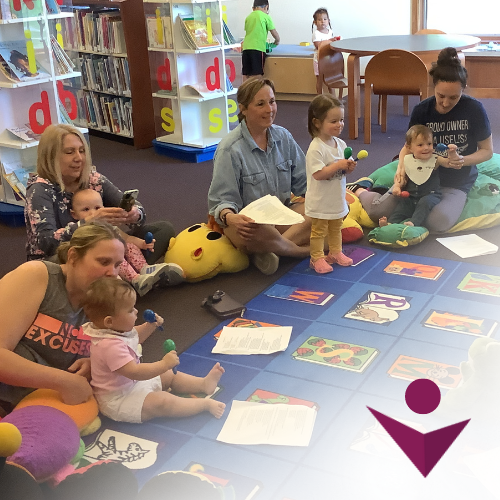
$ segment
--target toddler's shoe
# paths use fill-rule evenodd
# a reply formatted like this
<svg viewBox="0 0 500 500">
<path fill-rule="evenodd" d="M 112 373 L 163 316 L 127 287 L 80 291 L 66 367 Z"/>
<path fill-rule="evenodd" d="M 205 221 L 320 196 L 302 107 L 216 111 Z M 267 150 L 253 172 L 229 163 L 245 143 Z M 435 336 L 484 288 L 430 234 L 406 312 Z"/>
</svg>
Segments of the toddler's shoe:
<svg viewBox="0 0 500 500">
<path fill-rule="evenodd" d="M 310 260 L 310 267 L 316 272 L 320 274 L 325 274 L 333 271 L 333 270 L 332 266 L 328 264 L 325 258 L 321 258 L 315 261 Z"/>
<path fill-rule="evenodd" d="M 155 282 L 156 285 L 162 288 L 164 287 L 177 285 L 185 281 L 185 275 L 183 269 L 179 265 L 171 263 L 168 264 L 164 263 L 159 264 L 144 266 L 139 273 L 142 275 L 154 275 L 159 277 Z"/>
<path fill-rule="evenodd" d="M 350 258 L 346 256 L 341 252 L 336 253 L 338 254 L 333 254 L 329 253 L 326 257 L 325 259 L 328 264 L 338 264 L 342 266 L 350 266 L 353 264 L 353 260 Z"/>
<path fill-rule="evenodd" d="M 139 296 L 143 296 L 152 289 L 159 279 L 155 274 L 143 275 L 139 274 L 131 280 L 131 284 L 136 291 Z"/>
<path fill-rule="evenodd" d="M 254 265 L 260 271 L 265 275 L 270 275 L 274 274 L 277 270 L 279 266 L 279 257 L 275 254 L 270 252 L 268 253 L 257 253 L 253 254 L 251 258 Z"/>
</svg>

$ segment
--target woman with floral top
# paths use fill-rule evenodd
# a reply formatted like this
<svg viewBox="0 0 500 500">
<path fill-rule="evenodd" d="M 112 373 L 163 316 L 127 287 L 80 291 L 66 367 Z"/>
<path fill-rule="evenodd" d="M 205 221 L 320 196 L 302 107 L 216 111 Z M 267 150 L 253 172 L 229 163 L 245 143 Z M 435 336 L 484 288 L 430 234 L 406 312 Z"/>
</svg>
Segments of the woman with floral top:
<svg viewBox="0 0 500 500">
<path fill-rule="evenodd" d="M 118 207 L 123 193 L 104 176 L 96 171 L 92 165 L 88 143 L 78 129 L 65 124 L 49 125 L 41 136 L 38 148 L 37 173 L 28 183 L 25 211 L 25 219 L 27 230 L 27 259 L 31 260 L 48 258 L 56 254 L 57 248 L 61 242 L 70 240 L 73 233 L 80 225 L 96 220 L 104 221 L 115 225 L 124 224 L 128 225 L 130 234 L 144 239 L 146 233 L 151 232 L 155 240 L 155 252 L 145 256 L 148 264 L 153 264 L 165 254 L 171 237 L 176 234 L 170 222 L 164 221 L 145 223 L 145 210 L 137 201 L 129 212 Z M 100 193 L 104 206 L 84 219 L 75 222 L 70 212 L 73 193 L 79 190 L 90 188 Z"/>
</svg>

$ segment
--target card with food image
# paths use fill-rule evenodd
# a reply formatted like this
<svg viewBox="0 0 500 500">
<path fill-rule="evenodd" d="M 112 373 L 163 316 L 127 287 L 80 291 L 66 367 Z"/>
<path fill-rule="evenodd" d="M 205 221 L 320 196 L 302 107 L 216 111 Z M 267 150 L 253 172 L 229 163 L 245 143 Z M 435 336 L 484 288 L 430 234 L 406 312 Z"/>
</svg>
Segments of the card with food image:
<svg viewBox="0 0 500 500">
<path fill-rule="evenodd" d="M 226 326 L 229 327 L 257 328 L 260 327 L 277 327 L 281 325 L 272 324 L 268 323 L 239 317 L 234 319 Z M 214 334 L 214 338 L 217 339 L 219 338 L 222 332 L 222 328 Z"/>
<path fill-rule="evenodd" d="M 293 358 L 300 361 L 305 361 L 324 365 L 358 373 L 362 373 L 373 361 L 379 353 L 379 350 L 374 348 L 341 341 L 318 337 L 309 337 L 292 355 Z"/>
</svg>

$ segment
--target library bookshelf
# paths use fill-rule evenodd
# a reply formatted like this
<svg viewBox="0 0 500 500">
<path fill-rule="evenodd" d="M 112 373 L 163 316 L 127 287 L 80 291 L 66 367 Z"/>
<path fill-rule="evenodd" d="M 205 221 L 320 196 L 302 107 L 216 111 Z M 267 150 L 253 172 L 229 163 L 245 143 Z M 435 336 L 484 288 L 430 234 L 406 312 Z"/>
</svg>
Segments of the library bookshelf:
<svg viewBox="0 0 500 500">
<path fill-rule="evenodd" d="M 238 86 L 241 82 L 241 44 L 234 39 L 227 25 L 226 16 L 227 4 L 234 3 L 219 0 L 208 2 L 197 2 L 193 0 L 169 1 L 145 0 L 144 5 L 154 112 L 154 121 L 156 134 L 155 147 L 157 152 L 183 159 L 203 161 L 212 157 L 216 146 L 224 136 L 238 124 L 236 94 Z M 184 157 L 181 152 L 194 153 Z"/>
<path fill-rule="evenodd" d="M 155 135 L 152 93 L 148 77 L 149 69 L 144 12 L 141 0 L 74 0 L 75 17 L 66 27 L 65 36 L 82 73 L 82 77 L 71 90 L 78 97 L 79 109 L 80 124 L 87 126 L 91 132 L 110 138 L 116 138 L 132 144 L 139 149 L 151 147 Z M 88 35 L 97 33 L 95 37 Z"/>
<path fill-rule="evenodd" d="M 61 39 L 57 30 L 63 20 L 73 16 L 70 5 L 57 6 L 57 11 L 50 13 L 48 7 L 56 2 L 40 0 L 22 0 L 14 2 L 0 2 L 0 187 L 1 212 L 7 207 L 15 205 L 22 207 L 25 201 L 26 185 L 29 174 L 35 172 L 38 140 L 40 135 L 51 123 L 71 123 L 76 116 L 77 104 L 73 96 L 64 90 L 65 85 L 80 76 L 59 44 Z"/>
</svg>

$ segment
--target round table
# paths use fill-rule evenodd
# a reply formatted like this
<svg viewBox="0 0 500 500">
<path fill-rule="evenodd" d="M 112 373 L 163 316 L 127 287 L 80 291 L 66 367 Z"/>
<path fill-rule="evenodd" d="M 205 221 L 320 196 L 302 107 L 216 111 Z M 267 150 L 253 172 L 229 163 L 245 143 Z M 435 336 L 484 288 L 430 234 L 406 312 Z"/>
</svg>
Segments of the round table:
<svg viewBox="0 0 500 500">
<path fill-rule="evenodd" d="M 424 34 L 420 35 L 392 35 L 351 38 L 335 41 L 330 44 L 333 49 L 349 53 L 347 62 L 348 78 L 348 96 L 349 138 L 354 140 L 359 136 L 358 121 L 360 106 L 360 94 L 359 90 L 360 72 L 359 57 L 374 55 L 384 50 L 391 49 L 400 49 L 413 52 L 423 59 L 426 64 L 436 60 L 439 52 L 445 47 L 453 47 L 458 51 L 476 46 L 481 42 L 480 38 L 468 35 L 444 34 Z"/>
</svg>

